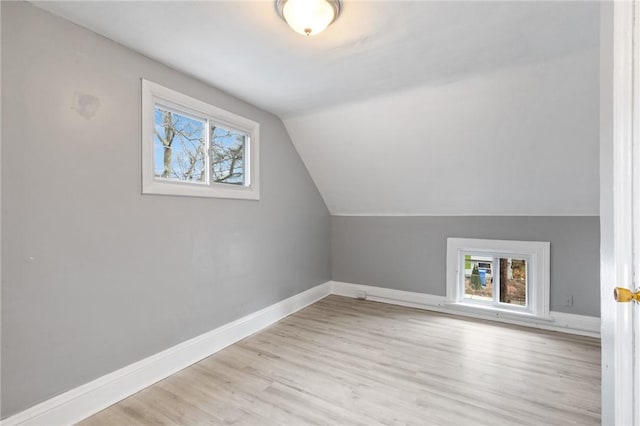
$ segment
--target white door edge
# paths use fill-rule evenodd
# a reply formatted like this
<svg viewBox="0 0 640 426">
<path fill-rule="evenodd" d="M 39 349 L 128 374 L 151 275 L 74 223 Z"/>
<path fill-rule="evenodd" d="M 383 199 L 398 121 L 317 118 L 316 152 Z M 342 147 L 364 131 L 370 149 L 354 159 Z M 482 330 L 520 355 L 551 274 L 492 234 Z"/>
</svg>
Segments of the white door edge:
<svg viewBox="0 0 640 426">
<path fill-rule="evenodd" d="M 634 197 L 634 177 L 640 173 L 635 157 L 639 127 L 637 121 L 637 97 L 634 92 L 640 81 L 634 82 L 634 64 L 639 59 L 634 56 L 634 34 L 637 34 L 637 23 L 634 29 L 634 16 L 637 12 L 636 7 L 636 0 L 614 2 L 613 67 L 613 197 L 613 222 L 615 286 L 634 289 L 634 236 L 638 238 L 634 216 L 637 212 L 638 196 Z M 614 407 L 615 425 L 633 425 L 640 421 L 640 417 L 634 419 L 634 402 L 637 398 L 634 394 L 634 354 L 633 305 L 620 303 L 615 306 L 616 313 L 615 318 L 614 377 Z M 610 301 L 602 300 L 605 304 L 614 302 L 612 294 Z"/>
</svg>

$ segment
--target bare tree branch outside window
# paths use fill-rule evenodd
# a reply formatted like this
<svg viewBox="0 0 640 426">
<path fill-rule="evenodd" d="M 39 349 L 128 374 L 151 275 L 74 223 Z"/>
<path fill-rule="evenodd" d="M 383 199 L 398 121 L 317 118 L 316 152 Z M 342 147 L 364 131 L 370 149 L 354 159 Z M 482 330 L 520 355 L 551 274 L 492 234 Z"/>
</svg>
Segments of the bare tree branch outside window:
<svg viewBox="0 0 640 426">
<path fill-rule="evenodd" d="M 244 158 L 246 141 L 246 135 L 229 130 L 220 127 L 212 126 L 211 133 L 211 150 L 210 154 L 212 167 L 211 168 L 212 182 L 236 184 L 240 185 L 244 184 L 244 172 L 245 162 Z"/>
<path fill-rule="evenodd" d="M 155 118 L 155 176 L 163 178 L 194 182 L 204 182 L 206 175 L 205 140 L 205 122 L 200 120 L 156 107 L 154 112 Z"/>
<path fill-rule="evenodd" d="M 177 113 L 156 106 L 154 113 L 155 124 L 154 171 L 156 177 L 188 182 L 205 182 L 207 167 L 206 143 L 205 136 L 207 122 L 202 120 Z M 244 134 L 215 125 L 210 128 L 210 140 L 209 159 L 211 182 L 244 185 L 245 181 L 245 148 L 248 137 Z"/>
</svg>

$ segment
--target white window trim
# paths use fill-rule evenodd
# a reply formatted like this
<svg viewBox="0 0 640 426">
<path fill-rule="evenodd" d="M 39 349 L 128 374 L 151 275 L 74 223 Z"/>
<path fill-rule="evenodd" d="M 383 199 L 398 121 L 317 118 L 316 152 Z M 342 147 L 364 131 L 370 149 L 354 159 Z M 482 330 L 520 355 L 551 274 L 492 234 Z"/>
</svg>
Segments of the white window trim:
<svg viewBox="0 0 640 426">
<path fill-rule="evenodd" d="M 153 194 L 255 200 L 260 200 L 259 174 L 259 123 L 253 121 L 147 80 L 142 78 L 142 194 Z M 205 117 L 209 120 L 245 133 L 249 134 L 248 148 L 245 153 L 248 166 L 245 170 L 249 184 L 244 186 L 220 183 L 199 183 L 179 182 L 155 178 L 154 173 L 154 106 L 156 102 L 176 110 L 185 112 L 196 117 Z"/>
<path fill-rule="evenodd" d="M 447 302 L 453 308 L 460 308 L 468 311 L 485 312 L 489 311 L 521 317 L 533 317 L 541 319 L 549 319 L 550 281 L 550 242 L 496 240 L 456 238 L 447 238 L 447 283 L 446 292 Z M 527 307 L 517 306 L 498 307 L 494 305 L 477 303 L 464 300 L 464 290 L 461 276 L 464 272 L 462 254 L 467 252 L 482 253 L 488 256 L 505 256 L 519 258 L 526 258 L 529 262 L 527 268 Z"/>
</svg>

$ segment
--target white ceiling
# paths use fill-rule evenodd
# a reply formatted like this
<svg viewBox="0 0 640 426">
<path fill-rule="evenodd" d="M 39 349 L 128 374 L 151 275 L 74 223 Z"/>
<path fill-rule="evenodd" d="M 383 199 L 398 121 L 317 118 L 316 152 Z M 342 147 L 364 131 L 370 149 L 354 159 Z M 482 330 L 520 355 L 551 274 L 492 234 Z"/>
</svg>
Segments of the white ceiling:
<svg viewBox="0 0 640 426">
<path fill-rule="evenodd" d="M 343 14 L 324 32 L 308 39 L 292 31 L 276 14 L 273 1 L 197 2 L 168 1 L 120 2 L 37 2 L 42 7 L 280 116 L 332 214 L 591 215 L 598 215 L 599 3 L 574 1 L 434 2 L 365 1 L 343 0 Z"/>
<path fill-rule="evenodd" d="M 396 1 L 374 2 L 343 0 L 342 14 L 326 31 L 316 36 L 307 38 L 292 31 L 277 15 L 273 1 L 194 2 L 174 1 L 135 1 L 37 2 L 37 5 L 233 94 L 282 117 L 387 93 L 398 89 L 453 80 L 503 67 L 552 59 L 597 43 L 591 32 L 593 18 L 597 17 L 598 5 L 586 6 L 577 2 L 400 2 Z"/>
</svg>

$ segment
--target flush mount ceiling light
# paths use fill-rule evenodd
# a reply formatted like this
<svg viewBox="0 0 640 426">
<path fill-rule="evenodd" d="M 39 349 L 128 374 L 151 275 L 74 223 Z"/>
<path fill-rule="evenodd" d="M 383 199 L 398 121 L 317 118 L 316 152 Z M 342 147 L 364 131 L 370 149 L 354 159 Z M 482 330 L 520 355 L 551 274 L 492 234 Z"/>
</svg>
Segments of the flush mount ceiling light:
<svg viewBox="0 0 640 426">
<path fill-rule="evenodd" d="M 340 12 L 340 0 L 276 0 L 276 7 L 279 14 L 293 30 L 303 35 L 309 36 L 318 34 L 328 27 L 337 17 Z"/>
</svg>

